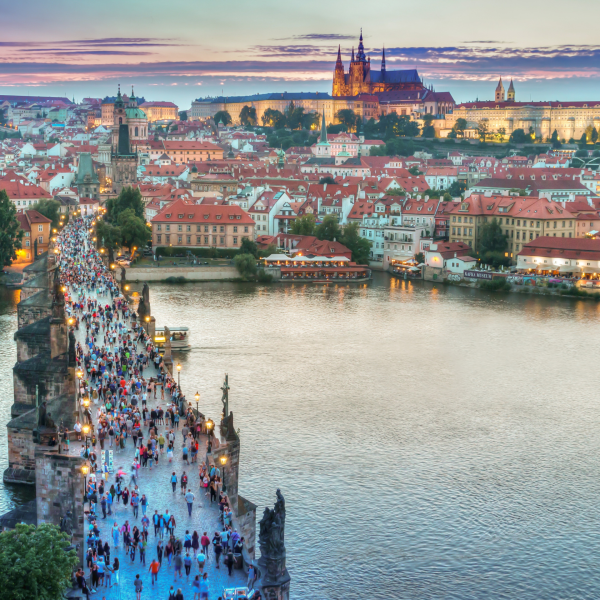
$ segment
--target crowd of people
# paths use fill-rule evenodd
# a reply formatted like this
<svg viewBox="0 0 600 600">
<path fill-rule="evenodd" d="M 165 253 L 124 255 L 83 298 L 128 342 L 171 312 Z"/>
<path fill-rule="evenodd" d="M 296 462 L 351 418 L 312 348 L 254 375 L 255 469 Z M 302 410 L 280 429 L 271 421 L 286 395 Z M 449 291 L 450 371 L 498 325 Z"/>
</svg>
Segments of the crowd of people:
<svg viewBox="0 0 600 600">
<path fill-rule="evenodd" d="M 121 586 L 122 560 L 130 561 L 150 573 L 150 587 L 154 586 L 162 569 L 172 568 L 175 582 L 192 577 L 194 600 L 208 599 L 211 593 L 209 577 L 204 567 L 212 560 L 219 569 L 223 563 L 231 576 L 244 548 L 244 540 L 234 528 L 228 498 L 222 491 L 220 469 L 202 460 L 207 448 L 203 441 L 206 428 L 203 416 L 194 412 L 167 368 L 159 351 L 120 291 L 111 271 L 107 269 L 89 237 L 90 219 L 77 219 L 64 229 L 58 239 L 60 276 L 69 322 L 80 338 L 75 350 L 79 380 L 78 394 L 82 418 L 75 421 L 74 434 L 82 444 L 81 453 L 91 467 L 83 498 L 87 520 L 86 572 L 83 566 L 76 573 L 77 583 L 87 598 L 101 589 Z M 219 507 L 219 521 L 214 534 L 181 528 L 168 508 L 148 514 L 151 497 L 148 489 L 141 490 L 140 473 L 157 469 L 163 462 L 172 463 L 176 451 L 189 471 L 198 470 L 198 490 L 193 490 L 187 470 L 168 470 L 172 493 L 182 495 L 192 519 L 196 495 L 203 494 Z M 102 539 L 98 522 L 109 518 L 114 522 L 108 539 Z M 168 600 L 186 600 L 180 588 L 172 585 Z M 138 574 L 133 583 L 138 600 L 144 587 L 144 578 Z M 132 515 L 120 523 L 112 517 L 129 507 Z M 127 470 L 113 465 L 114 456 L 123 462 L 128 455 L 131 461 Z M 251 566 L 248 575 L 248 589 L 253 590 L 255 573 Z M 250 591 L 248 597 L 259 598 L 259 591 Z M 147 378 L 148 371 L 156 372 Z"/>
</svg>

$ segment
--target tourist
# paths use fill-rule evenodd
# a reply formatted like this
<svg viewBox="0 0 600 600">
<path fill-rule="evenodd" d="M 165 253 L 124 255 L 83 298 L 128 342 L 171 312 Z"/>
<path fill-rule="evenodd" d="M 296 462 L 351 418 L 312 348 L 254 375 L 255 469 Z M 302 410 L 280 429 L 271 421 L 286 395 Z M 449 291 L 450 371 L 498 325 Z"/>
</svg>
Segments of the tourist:
<svg viewBox="0 0 600 600">
<path fill-rule="evenodd" d="M 185 494 L 185 499 L 187 503 L 188 511 L 189 516 L 191 517 L 192 516 L 192 512 L 193 504 L 195 497 L 191 490 Z"/>
<path fill-rule="evenodd" d="M 173 561 L 174 567 L 174 575 L 176 580 L 177 578 L 177 574 L 179 574 L 179 578 L 182 578 L 182 569 L 183 561 L 181 555 L 182 554 L 176 553 Z"/>
<path fill-rule="evenodd" d="M 136 600 L 141 600 L 141 593 L 143 589 L 143 584 L 140 578 L 140 574 L 137 574 L 135 579 L 134 582 L 134 587 L 136 594 Z"/>
<path fill-rule="evenodd" d="M 203 553 L 205 556 L 207 560 L 208 558 L 208 552 L 210 544 L 210 538 L 207 536 L 207 532 L 204 532 L 202 536 L 200 541 L 201 543 Z"/>
<path fill-rule="evenodd" d="M 186 578 L 187 577 L 189 576 L 192 564 L 192 558 L 189 553 L 187 551 L 183 559 L 184 566 L 186 574 Z"/>
<path fill-rule="evenodd" d="M 176 472 L 173 472 L 171 478 L 172 489 L 173 493 L 175 493 L 177 485 L 177 477 L 175 473 Z"/>
<path fill-rule="evenodd" d="M 209 597 L 209 585 L 208 574 L 204 572 L 200 585 L 200 598 L 201 600 L 208 599 Z"/>
<path fill-rule="evenodd" d="M 206 562 L 206 556 L 203 552 L 199 552 L 196 557 L 196 561 L 197 560 L 200 573 L 202 573 Z"/>
<path fill-rule="evenodd" d="M 157 579 L 158 574 L 161 564 L 159 560 L 154 559 L 151 563 L 150 568 L 149 566 L 149 571 L 151 574 L 151 583 L 153 586 Z M 162 552 L 161 554 L 161 559 L 162 557 Z"/>
</svg>

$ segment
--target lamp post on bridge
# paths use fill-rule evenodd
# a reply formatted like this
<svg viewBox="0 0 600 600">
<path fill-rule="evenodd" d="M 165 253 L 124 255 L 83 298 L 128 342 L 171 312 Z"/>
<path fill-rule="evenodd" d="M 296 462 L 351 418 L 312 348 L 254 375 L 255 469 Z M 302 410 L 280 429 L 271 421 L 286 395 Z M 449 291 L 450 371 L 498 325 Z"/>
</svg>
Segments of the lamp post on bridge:
<svg viewBox="0 0 600 600">
<path fill-rule="evenodd" d="M 220 463 L 222 467 L 222 489 L 223 493 L 226 493 L 225 469 L 225 466 L 227 462 L 227 456 L 223 455 L 221 455 L 219 459 Z"/>
</svg>

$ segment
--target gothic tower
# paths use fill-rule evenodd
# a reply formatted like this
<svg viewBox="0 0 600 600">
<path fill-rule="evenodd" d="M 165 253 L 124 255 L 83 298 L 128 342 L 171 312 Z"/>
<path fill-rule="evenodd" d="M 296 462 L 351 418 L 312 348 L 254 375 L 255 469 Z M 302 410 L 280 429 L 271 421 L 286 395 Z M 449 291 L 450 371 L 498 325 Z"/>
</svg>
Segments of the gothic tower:
<svg viewBox="0 0 600 600">
<path fill-rule="evenodd" d="M 333 85 L 332 96 L 342 96 L 346 95 L 345 86 L 345 72 L 341 57 L 341 45 L 338 48 L 338 54 L 334 71 Z"/>
<path fill-rule="evenodd" d="M 515 102 L 515 91 L 512 79 L 511 80 L 510 85 L 507 94 L 507 102 Z"/>
<path fill-rule="evenodd" d="M 497 87 L 495 91 L 495 101 L 498 102 L 504 102 L 505 100 L 505 90 L 502 81 L 501 76 Z"/>
</svg>

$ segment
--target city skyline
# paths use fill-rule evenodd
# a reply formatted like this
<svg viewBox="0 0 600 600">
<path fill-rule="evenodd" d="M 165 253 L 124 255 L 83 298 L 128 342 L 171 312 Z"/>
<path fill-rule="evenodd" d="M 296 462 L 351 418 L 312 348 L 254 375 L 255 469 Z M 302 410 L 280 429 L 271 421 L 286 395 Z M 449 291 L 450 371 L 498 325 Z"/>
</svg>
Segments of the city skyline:
<svg viewBox="0 0 600 600">
<path fill-rule="evenodd" d="M 0 46 L 0 93 L 37 95 L 102 96 L 111 93 L 119 82 L 124 88 L 134 84 L 146 98 L 175 101 L 183 110 L 197 97 L 283 91 L 308 91 L 331 92 L 331 77 L 339 44 L 345 65 L 363 27 L 367 53 L 378 66 L 384 45 L 389 69 L 416 68 L 426 84 L 450 91 L 458 102 L 478 99 L 492 99 L 497 77 L 515 78 L 518 100 L 592 99 L 600 95 L 600 48 L 589 31 L 579 27 L 584 10 L 591 20 L 600 8 L 587 0 L 573 1 L 567 13 L 557 1 L 543 3 L 544 13 L 558 15 L 541 29 L 532 26 L 543 5 L 539 2 L 519 3 L 509 0 L 499 15 L 469 0 L 459 0 L 451 5 L 435 1 L 427 13 L 406 3 L 376 2 L 369 13 L 357 16 L 338 0 L 327 2 L 327 10 L 313 0 L 291 9 L 269 0 L 249 10 L 238 0 L 215 6 L 205 2 L 193 5 L 177 0 L 169 5 L 169 13 L 157 2 L 119 4 L 112 0 L 105 3 L 99 19 L 94 6 L 59 0 L 51 5 L 34 0 L 26 9 L 20 4 L 2 2 L 4 33 Z"/>
</svg>

